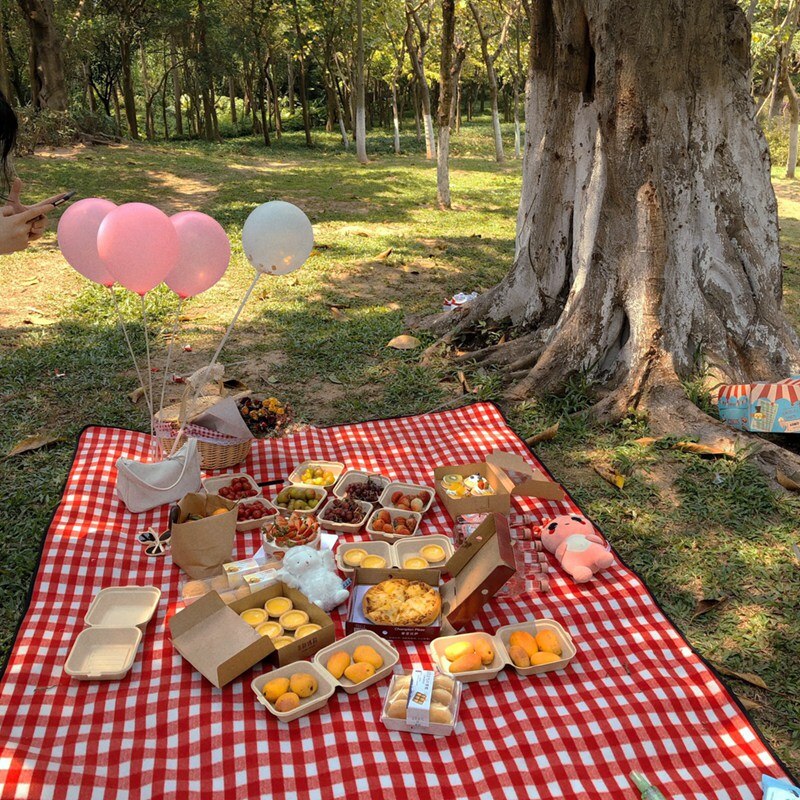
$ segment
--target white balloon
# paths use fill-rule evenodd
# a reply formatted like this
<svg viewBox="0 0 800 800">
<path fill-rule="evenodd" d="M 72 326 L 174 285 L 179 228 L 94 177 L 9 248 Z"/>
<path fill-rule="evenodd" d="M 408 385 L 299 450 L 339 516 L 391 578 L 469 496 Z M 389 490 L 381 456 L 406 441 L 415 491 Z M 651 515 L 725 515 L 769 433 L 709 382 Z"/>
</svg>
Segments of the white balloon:
<svg viewBox="0 0 800 800">
<path fill-rule="evenodd" d="M 254 209 L 246 220 L 242 230 L 242 244 L 245 255 L 254 268 L 261 273 L 269 275 L 281 275 L 289 273 L 301 267 L 310 255 L 314 245 L 313 230 L 309 219 L 303 211 L 291 203 L 276 200 L 265 203 Z"/>
</svg>

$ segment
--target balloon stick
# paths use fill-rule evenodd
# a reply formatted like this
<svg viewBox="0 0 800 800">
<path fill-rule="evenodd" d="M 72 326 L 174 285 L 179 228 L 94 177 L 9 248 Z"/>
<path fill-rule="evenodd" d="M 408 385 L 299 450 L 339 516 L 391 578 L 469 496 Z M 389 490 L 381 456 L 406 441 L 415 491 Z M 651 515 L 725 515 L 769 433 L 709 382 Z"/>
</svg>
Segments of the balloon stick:
<svg viewBox="0 0 800 800">
<path fill-rule="evenodd" d="M 117 298 L 113 286 L 107 286 L 112 298 L 117 314 L 119 324 L 121 328 L 131 356 L 136 372 L 148 409 L 151 419 L 153 414 L 152 400 L 148 396 L 147 391 L 132 345 Z"/>
<path fill-rule="evenodd" d="M 153 401 L 153 389 L 152 372 L 149 343 L 148 324 L 146 308 L 145 295 L 141 294 L 142 313 L 146 351 L 146 357 L 148 377 L 150 401 L 150 428 L 151 438 L 154 434 Z"/>
<path fill-rule="evenodd" d="M 177 336 L 180 320 L 180 316 L 183 302 L 183 298 L 179 298 L 179 301 L 176 312 L 173 327 L 170 338 L 164 370 L 159 408 L 159 414 L 163 409 L 166 389 L 173 350 L 175 340 Z"/>
<path fill-rule="evenodd" d="M 234 326 L 238 319 L 240 314 L 253 291 L 260 277 L 261 273 L 256 271 L 254 279 L 243 297 L 232 319 L 209 364 L 205 369 L 207 374 L 210 374 L 217 361 L 223 347 L 230 335 Z M 185 428 L 185 420 L 181 420 L 181 426 L 175 439 L 169 455 L 173 454 Z M 196 388 L 189 403 L 189 408 L 194 403 L 203 387 L 202 381 Z"/>
</svg>

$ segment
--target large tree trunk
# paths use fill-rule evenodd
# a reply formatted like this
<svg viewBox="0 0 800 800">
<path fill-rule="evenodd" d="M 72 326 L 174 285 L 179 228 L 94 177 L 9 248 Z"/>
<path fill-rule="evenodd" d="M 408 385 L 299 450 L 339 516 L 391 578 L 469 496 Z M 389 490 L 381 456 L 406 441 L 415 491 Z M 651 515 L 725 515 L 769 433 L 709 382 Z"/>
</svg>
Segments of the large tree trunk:
<svg viewBox="0 0 800 800">
<path fill-rule="evenodd" d="M 787 162 L 785 174 L 786 178 L 794 178 L 798 154 L 798 125 L 800 122 L 800 105 L 798 101 L 798 96 L 791 79 L 791 76 L 787 75 L 786 82 L 786 91 L 788 100 L 789 116 L 789 138 Z"/>
<path fill-rule="evenodd" d="M 449 172 L 449 147 L 451 112 L 453 89 L 453 54 L 455 39 L 455 0 L 442 0 L 442 28 L 440 74 L 440 89 L 438 115 L 439 135 L 437 159 L 437 198 L 440 209 L 451 208 Z"/>
<path fill-rule="evenodd" d="M 362 164 L 369 163 L 366 148 L 365 95 L 364 56 L 363 23 L 362 0 L 356 0 L 356 23 L 357 35 L 355 81 L 355 105 L 356 111 L 355 116 L 356 122 L 355 126 L 356 148 L 357 161 Z"/>
<path fill-rule="evenodd" d="M 37 107 L 60 111 L 66 111 L 68 103 L 68 94 L 64 75 L 63 46 L 62 38 L 56 26 L 53 0 L 18 0 L 20 8 L 25 18 L 31 37 L 32 79 L 33 83 L 32 92 Z"/>
<path fill-rule="evenodd" d="M 800 340 L 782 312 L 782 279 L 776 202 L 770 180 L 768 147 L 758 125 L 748 84 L 749 28 L 735 0 L 677 0 L 632 4 L 625 0 L 541 0 L 532 13 L 531 75 L 521 198 L 518 217 L 515 260 L 505 280 L 462 311 L 443 315 L 431 327 L 465 332 L 481 319 L 511 320 L 522 334 L 502 345 L 463 356 L 506 365 L 510 381 L 508 397 L 517 399 L 561 389 L 572 376 L 588 374 L 603 386 L 596 412 L 606 419 L 617 419 L 634 407 L 650 413 L 655 431 L 689 418 L 700 436 L 706 433 L 681 387 L 701 352 L 719 380 L 739 382 L 785 378 L 800 367 Z M 726 431 L 706 416 L 706 428 Z"/>
<path fill-rule="evenodd" d="M 127 35 L 123 35 L 120 44 L 122 67 L 121 71 L 123 99 L 129 134 L 132 139 L 139 139 L 138 124 L 131 67 L 131 53 L 130 51 L 131 43 Z"/>
<path fill-rule="evenodd" d="M 170 44 L 170 57 L 173 92 L 173 98 L 176 127 L 176 133 L 179 137 L 183 135 L 182 102 L 182 93 L 180 75 L 178 65 L 176 44 L 173 37 Z"/>
<path fill-rule="evenodd" d="M 430 91 L 425 72 L 424 65 L 428 39 L 428 32 L 419 17 L 418 11 L 407 4 L 406 10 L 408 21 L 405 35 L 407 48 L 412 64 L 416 79 L 421 104 L 426 146 L 426 159 L 436 159 L 436 146 L 431 107 Z M 413 30 L 416 28 L 419 39 L 419 45 L 415 44 Z"/>
</svg>

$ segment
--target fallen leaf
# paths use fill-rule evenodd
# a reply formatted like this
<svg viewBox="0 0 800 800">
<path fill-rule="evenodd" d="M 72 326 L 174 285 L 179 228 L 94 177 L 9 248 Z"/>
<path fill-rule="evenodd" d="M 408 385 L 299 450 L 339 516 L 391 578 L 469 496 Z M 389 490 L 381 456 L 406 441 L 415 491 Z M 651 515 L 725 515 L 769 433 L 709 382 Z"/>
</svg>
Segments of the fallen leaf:
<svg viewBox="0 0 800 800">
<path fill-rule="evenodd" d="M 274 376 L 270 376 L 265 379 L 265 382 L 271 385 L 276 385 L 278 382 L 278 378 Z"/>
<path fill-rule="evenodd" d="M 458 371 L 457 375 L 459 383 L 465 395 L 471 393 L 471 390 L 469 386 L 465 375 L 462 371 Z"/>
<path fill-rule="evenodd" d="M 641 437 L 634 440 L 634 444 L 641 445 L 639 446 L 645 447 L 649 446 L 659 441 L 658 438 L 652 437 Z"/>
<path fill-rule="evenodd" d="M 327 378 L 328 381 L 334 384 L 341 385 L 343 385 L 341 380 L 336 377 L 337 376 L 332 375 L 328 375 Z"/>
<path fill-rule="evenodd" d="M 767 684 L 757 675 L 750 673 L 739 672 L 735 671 L 716 663 L 712 662 L 716 670 L 721 674 L 726 676 L 735 678 L 758 688 L 769 690 Z"/>
<path fill-rule="evenodd" d="M 715 458 L 719 457 L 730 458 L 734 457 L 732 453 L 720 447 L 687 441 L 679 441 L 674 444 L 674 448 L 684 452 L 690 453 L 701 456 Z"/>
<path fill-rule="evenodd" d="M 375 256 L 374 260 L 379 261 L 386 261 L 393 252 L 393 248 L 390 247 L 386 250 L 380 253 L 379 255 Z"/>
<path fill-rule="evenodd" d="M 535 434 L 526 440 L 527 445 L 532 445 L 554 439 L 558 432 L 560 423 L 557 423 Z"/>
<path fill-rule="evenodd" d="M 22 286 L 31 286 L 39 283 L 39 278 L 36 277 L 22 282 L 21 283 Z"/>
<path fill-rule="evenodd" d="M 340 309 L 334 306 L 330 308 L 331 315 L 337 319 L 344 319 L 345 315 Z"/>
<path fill-rule="evenodd" d="M 608 467 L 596 465 L 592 467 L 603 479 L 616 488 L 621 489 L 624 487 L 625 481 L 625 476 Z"/>
<path fill-rule="evenodd" d="M 133 391 L 129 393 L 129 398 L 133 404 L 137 404 L 139 400 L 143 398 L 145 394 L 143 387 L 136 387 Z"/>
<path fill-rule="evenodd" d="M 405 334 L 393 338 L 386 346 L 394 349 L 403 350 L 411 350 L 420 346 L 421 342 L 417 337 Z"/>
<path fill-rule="evenodd" d="M 776 470 L 776 479 L 779 484 L 786 489 L 795 492 L 800 492 L 800 483 L 791 478 L 778 468 Z"/>
<path fill-rule="evenodd" d="M 760 709 L 764 707 L 759 703 L 745 696 L 736 694 L 737 698 L 744 708 L 748 711 L 752 711 Z"/>
<path fill-rule="evenodd" d="M 249 387 L 248 387 L 241 381 L 235 378 L 224 379 L 223 384 L 224 388 L 236 392 L 247 391 Z"/>
<path fill-rule="evenodd" d="M 698 617 L 707 613 L 712 610 L 717 609 L 727 601 L 727 596 L 723 596 L 719 598 L 703 598 L 697 602 L 691 617 L 691 622 Z"/>
<path fill-rule="evenodd" d="M 24 438 L 16 443 L 5 457 L 8 458 L 27 452 L 42 448 L 54 443 L 64 441 L 63 437 L 50 434 L 38 434 Z"/>
</svg>

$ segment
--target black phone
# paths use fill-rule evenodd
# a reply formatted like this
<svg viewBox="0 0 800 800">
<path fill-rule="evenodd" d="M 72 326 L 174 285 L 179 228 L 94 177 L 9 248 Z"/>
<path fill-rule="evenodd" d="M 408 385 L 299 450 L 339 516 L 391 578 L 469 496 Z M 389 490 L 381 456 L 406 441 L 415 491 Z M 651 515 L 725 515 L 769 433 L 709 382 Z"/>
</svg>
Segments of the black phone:
<svg viewBox="0 0 800 800">
<path fill-rule="evenodd" d="M 57 207 L 67 202 L 73 198 L 77 194 L 76 190 L 73 190 L 66 193 L 61 197 L 53 202 L 53 206 Z"/>
</svg>

